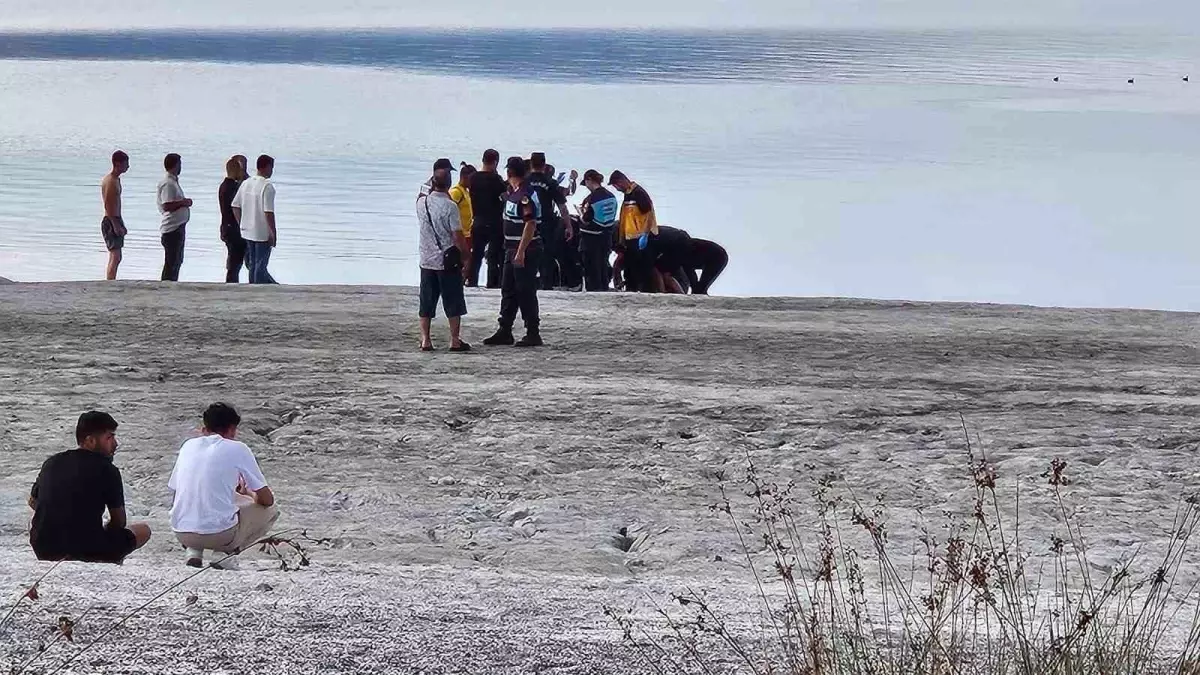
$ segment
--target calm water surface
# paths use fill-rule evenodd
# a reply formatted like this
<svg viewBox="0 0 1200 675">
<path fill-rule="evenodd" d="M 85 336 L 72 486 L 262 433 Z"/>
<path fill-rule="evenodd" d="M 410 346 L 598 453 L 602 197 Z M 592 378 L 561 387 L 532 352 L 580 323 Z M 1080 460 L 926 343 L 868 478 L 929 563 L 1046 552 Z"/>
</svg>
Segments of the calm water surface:
<svg viewBox="0 0 1200 675">
<path fill-rule="evenodd" d="M 0 275 L 20 280 L 93 279 L 103 273 L 98 184 L 113 148 L 124 148 L 134 159 L 125 181 L 126 277 L 155 278 L 162 263 L 153 193 L 166 151 L 184 155 L 183 188 L 195 199 L 183 279 L 213 281 L 223 277 L 215 194 L 230 154 L 276 155 L 280 241 L 275 276 L 292 283 L 416 283 L 414 195 L 435 157 L 473 161 L 490 145 L 507 155 L 544 149 L 559 168 L 624 169 L 655 196 L 661 220 L 723 243 L 731 253 L 731 268 L 715 290 L 727 294 L 837 295 L 1200 309 L 1200 248 L 1195 195 L 1200 194 L 1200 82 L 1183 83 L 1182 75 L 1200 72 L 1200 40 L 1184 35 L 937 32 L 671 32 L 357 31 L 219 32 L 152 31 L 123 33 L 0 33 Z"/>
</svg>

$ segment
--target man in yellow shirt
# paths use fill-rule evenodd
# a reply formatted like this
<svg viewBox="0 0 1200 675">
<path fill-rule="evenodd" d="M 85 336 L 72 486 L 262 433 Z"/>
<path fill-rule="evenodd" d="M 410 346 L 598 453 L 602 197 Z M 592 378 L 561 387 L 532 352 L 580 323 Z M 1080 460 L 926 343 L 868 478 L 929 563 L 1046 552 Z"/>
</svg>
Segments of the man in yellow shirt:
<svg viewBox="0 0 1200 675">
<path fill-rule="evenodd" d="M 655 250 L 655 241 L 659 233 L 653 202 L 644 188 L 632 181 L 622 171 L 613 171 L 608 184 L 623 192 L 624 198 L 618 222 L 618 244 L 624 246 L 623 267 L 626 290 L 637 292 L 654 292 L 658 290 L 654 274 L 654 263 L 657 257 Z"/>
<path fill-rule="evenodd" d="M 473 165 L 463 164 L 460 170 L 458 183 L 450 188 L 449 195 L 452 201 L 457 205 L 462 227 L 462 232 L 467 242 L 467 251 L 472 251 L 472 237 L 473 213 L 469 189 L 470 180 L 477 170 Z"/>
</svg>

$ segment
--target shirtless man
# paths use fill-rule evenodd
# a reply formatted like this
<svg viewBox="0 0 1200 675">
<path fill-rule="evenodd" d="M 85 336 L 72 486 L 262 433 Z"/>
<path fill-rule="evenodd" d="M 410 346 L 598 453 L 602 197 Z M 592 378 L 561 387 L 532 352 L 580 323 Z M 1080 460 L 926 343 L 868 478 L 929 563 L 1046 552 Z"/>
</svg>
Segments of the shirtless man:
<svg viewBox="0 0 1200 675">
<path fill-rule="evenodd" d="M 101 231 L 109 257 L 106 269 L 106 280 L 115 280 L 119 266 L 122 260 L 122 250 L 127 229 L 123 222 L 121 206 L 121 196 L 122 190 L 121 175 L 129 170 L 129 157 L 125 152 L 118 150 L 112 154 L 112 171 L 104 176 L 101 185 L 101 189 L 104 214 L 101 225 Z"/>
</svg>

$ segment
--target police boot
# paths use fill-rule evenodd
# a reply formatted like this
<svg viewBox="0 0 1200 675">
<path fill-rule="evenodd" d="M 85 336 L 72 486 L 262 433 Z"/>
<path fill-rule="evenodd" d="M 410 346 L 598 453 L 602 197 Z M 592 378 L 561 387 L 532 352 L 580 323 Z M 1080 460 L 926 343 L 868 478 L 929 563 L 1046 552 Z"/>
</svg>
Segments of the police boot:
<svg viewBox="0 0 1200 675">
<path fill-rule="evenodd" d="M 485 339 L 483 343 L 488 346 L 508 346 L 514 344 L 514 337 L 511 329 L 499 328 L 495 334 Z"/>
<path fill-rule="evenodd" d="M 536 330 L 529 330 L 523 338 L 514 345 L 519 348 L 539 347 L 543 345 L 543 342 L 539 331 L 535 329 Z"/>
</svg>

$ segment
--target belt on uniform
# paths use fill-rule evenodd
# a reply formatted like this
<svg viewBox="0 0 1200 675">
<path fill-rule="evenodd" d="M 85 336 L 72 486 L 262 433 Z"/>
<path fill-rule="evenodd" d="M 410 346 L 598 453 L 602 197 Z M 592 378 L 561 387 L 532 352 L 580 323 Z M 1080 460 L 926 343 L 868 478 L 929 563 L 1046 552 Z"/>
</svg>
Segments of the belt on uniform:
<svg viewBox="0 0 1200 675">
<path fill-rule="evenodd" d="M 594 235 L 598 235 L 611 234 L 612 230 L 611 227 L 606 227 L 598 229 L 588 229 L 581 226 L 579 229 L 579 231 L 585 234 Z"/>
<path fill-rule="evenodd" d="M 522 238 L 523 235 L 514 235 L 516 236 L 505 235 L 505 240 L 510 241 L 515 241 L 519 242 Z M 541 235 L 536 235 L 532 237 L 531 241 L 536 241 L 541 239 Z"/>
</svg>

